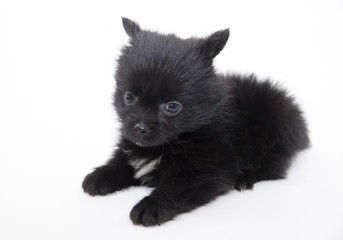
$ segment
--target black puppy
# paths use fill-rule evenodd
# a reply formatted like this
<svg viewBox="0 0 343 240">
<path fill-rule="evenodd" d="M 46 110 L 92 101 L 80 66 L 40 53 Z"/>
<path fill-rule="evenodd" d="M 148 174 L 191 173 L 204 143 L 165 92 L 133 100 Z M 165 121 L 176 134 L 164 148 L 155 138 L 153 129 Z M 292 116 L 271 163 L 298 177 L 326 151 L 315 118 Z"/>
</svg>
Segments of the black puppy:
<svg viewBox="0 0 343 240">
<path fill-rule="evenodd" d="M 82 185 L 85 192 L 91 195 L 105 195 L 132 186 L 142 185 L 155 187 L 152 193 L 139 202 L 131 211 L 130 217 L 134 224 L 141 224 L 145 226 L 159 225 L 181 213 L 189 211 L 207 203 L 222 194 L 234 189 L 240 190 L 252 189 L 255 182 L 284 178 L 296 152 L 306 148 L 309 144 L 305 122 L 298 107 L 286 92 L 268 81 L 259 82 L 254 76 L 216 75 L 212 64 L 215 57 L 224 47 L 229 37 L 229 29 L 216 32 L 204 39 L 193 38 L 181 39 L 172 34 L 165 35 L 141 29 L 137 24 L 127 18 L 123 18 L 123 25 L 130 38 L 130 44 L 122 49 L 115 77 L 117 85 L 114 97 L 114 104 L 122 124 L 122 137 L 117 149 L 106 165 L 97 168 L 85 178 Z"/>
</svg>

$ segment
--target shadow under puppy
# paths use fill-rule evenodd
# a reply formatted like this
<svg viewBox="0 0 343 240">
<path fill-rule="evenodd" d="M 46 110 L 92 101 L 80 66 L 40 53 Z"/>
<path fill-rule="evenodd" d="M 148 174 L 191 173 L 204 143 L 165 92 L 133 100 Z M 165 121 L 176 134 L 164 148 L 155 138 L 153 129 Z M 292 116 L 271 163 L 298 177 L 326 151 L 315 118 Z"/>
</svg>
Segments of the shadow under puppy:
<svg viewBox="0 0 343 240">
<path fill-rule="evenodd" d="M 172 34 L 165 35 L 155 32 L 143 30 L 135 23 L 127 18 L 122 18 L 125 30 L 130 37 L 130 44 L 122 49 L 122 54 L 118 60 L 118 66 L 115 76 L 117 85 L 114 97 L 114 105 L 122 124 L 122 136 L 117 149 L 107 164 L 97 168 L 84 179 L 82 186 L 85 192 L 91 195 L 105 195 L 132 186 L 143 185 L 155 188 L 150 195 L 141 200 L 131 211 L 130 217 L 134 224 L 140 224 L 146 226 L 158 225 L 173 218 L 178 214 L 189 211 L 207 203 L 222 194 L 234 189 L 240 190 L 251 189 L 256 181 L 284 178 L 295 153 L 307 147 L 309 143 L 306 126 L 300 110 L 286 91 L 267 81 L 257 81 L 254 75 L 247 76 L 231 75 L 216 75 L 213 66 L 213 60 L 224 47 L 229 37 L 229 29 L 218 31 L 206 38 L 196 38 L 182 39 Z"/>
</svg>

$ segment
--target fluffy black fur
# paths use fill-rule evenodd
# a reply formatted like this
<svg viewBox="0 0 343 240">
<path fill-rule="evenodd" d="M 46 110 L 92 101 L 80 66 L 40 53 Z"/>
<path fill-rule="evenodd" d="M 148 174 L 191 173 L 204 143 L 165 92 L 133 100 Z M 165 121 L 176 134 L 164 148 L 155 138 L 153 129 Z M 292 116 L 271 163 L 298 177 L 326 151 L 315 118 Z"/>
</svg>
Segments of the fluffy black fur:
<svg viewBox="0 0 343 240">
<path fill-rule="evenodd" d="M 117 86 L 114 96 L 114 104 L 122 124 L 122 137 L 117 149 L 107 164 L 97 168 L 85 178 L 82 185 L 85 192 L 93 196 L 104 195 L 132 186 L 143 185 L 155 188 L 150 195 L 141 200 L 131 211 L 130 216 L 133 223 L 147 226 L 158 225 L 173 218 L 178 214 L 192 210 L 233 189 L 242 190 L 253 188 L 254 182 L 284 178 L 295 153 L 307 147 L 309 143 L 305 122 L 299 109 L 287 92 L 269 81 L 258 81 L 254 75 L 247 76 L 231 75 L 216 75 L 213 68 L 213 59 L 224 47 L 229 37 L 229 29 L 216 32 L 204 39 L 195 38 L 181 39 L 172 34 L 165 35 L 155 32 L 143 30 L 131 20 L 123 18 L 123 25 L 130 38 L 130 44 L 122 49 L 115 77 Z M 177 114 L 166 111 L 167 103 L 177 100 L 179 108 Z"/>
</svg>

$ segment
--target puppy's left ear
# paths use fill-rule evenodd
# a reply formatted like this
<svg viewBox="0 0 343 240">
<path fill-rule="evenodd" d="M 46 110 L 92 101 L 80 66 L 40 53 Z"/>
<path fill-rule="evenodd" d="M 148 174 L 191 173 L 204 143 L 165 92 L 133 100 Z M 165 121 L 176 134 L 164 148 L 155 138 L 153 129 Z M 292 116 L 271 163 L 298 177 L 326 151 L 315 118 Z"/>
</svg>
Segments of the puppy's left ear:
<svg viewBox="0 0 343 240">
<path fill-rule="evenodd" d="M 127 34 L 132 38 L 136 36 L 140 31 L 141 33 L 141 30 L 138 24 L 131 20 L 127 18 L 123 17 L 122 16 L 122 20 L 123 26 Z"/>
<path fill-rule="evenodd" d="M 227 42 L 229 37 L 230 32 L 229 28 L 224 30 L 218 31 L 212 34 L 208 37 L 204 39 L 201 40 L 200 47 L 200 53 L 211 60 L 219 54 L 222 49 L 223 49 Z"/>
</svg>

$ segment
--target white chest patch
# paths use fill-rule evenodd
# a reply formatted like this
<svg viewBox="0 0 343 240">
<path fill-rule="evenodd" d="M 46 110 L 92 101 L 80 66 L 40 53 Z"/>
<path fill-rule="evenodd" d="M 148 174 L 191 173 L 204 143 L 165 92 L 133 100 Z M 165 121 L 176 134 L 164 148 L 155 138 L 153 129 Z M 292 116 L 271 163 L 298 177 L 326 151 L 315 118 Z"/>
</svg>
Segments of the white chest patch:
<svg viewBox="0 0 343 240">
<path fill-rule="evenodd" d="M 161 158 L 161 156 L 157 158 L 149 161 L 147 158 L 139 159 L 134 159 L 130 160 L 130 165 L 134 168 L 135 172 L 134 177 L 136 179 L 141 179 L 143 183 L 144 182 L 148 180 L 147 176 L 159 165 Z"/>
</svg>

